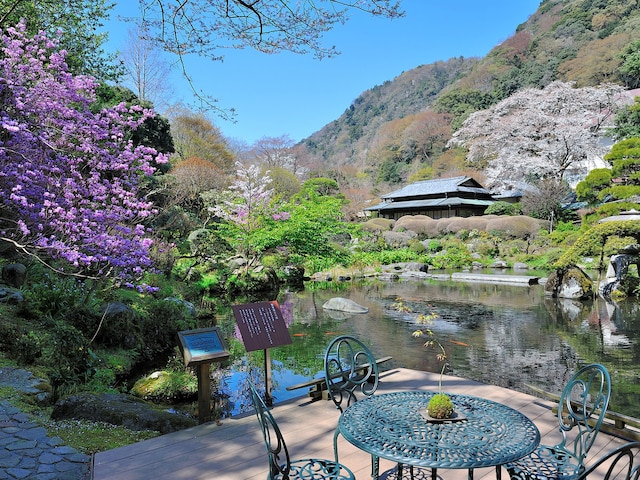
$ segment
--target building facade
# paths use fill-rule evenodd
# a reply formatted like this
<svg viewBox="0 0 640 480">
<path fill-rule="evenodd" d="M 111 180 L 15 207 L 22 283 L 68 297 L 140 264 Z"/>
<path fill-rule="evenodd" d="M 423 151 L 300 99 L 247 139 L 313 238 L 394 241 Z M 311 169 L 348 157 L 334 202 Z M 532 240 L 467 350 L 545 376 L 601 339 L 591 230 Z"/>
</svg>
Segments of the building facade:
<svg viewBox="0 0 640 480">
<path fill-rule="evenodd" d="M 488 190 L 471 177 L 463 176 L 437 179 L 416 182 L 381 197 L 381 203 L 364 209 L 369 212 L 377 213 L 379 217 L 397 220 L 404 215 L 426 215 L 434 219 L 454 217 L 467 217 L 477 215 L 483 215 L 486 208 L 496 201 Z"/>
</svg>

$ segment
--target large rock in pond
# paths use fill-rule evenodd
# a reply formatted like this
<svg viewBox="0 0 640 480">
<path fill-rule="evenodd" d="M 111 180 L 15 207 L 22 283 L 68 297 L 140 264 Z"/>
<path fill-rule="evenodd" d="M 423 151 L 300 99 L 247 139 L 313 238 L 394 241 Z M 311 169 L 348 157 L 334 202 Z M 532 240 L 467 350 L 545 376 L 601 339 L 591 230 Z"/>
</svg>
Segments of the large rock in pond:
<svg viewBox="0 0 640 480">
<path fill-rule="evenodd" d="M 553 297 L 569 299 L 588 299 L 593 297 L 594 291 L 593 281 L 585 272 L 575 265 L 565 270 L 559 270 L 550 274 L 545 285 L 545 294 Z"/>
<path fill-rule="evenodd" d="M 162 410 L 145 401 L 129 395 L 121 394 L 102 394 L 82 393 L 75 395 L 71 395 L 60 400 L 56 403 L 51 414 L 52 420 L 76 419 L 98 422 L 105 422 L 114 425 L 122 426 L 134 431 L 151 430 L 158 431 L 163 434 L 177 431 L 197 425 L 196 419 Z"/>
<path fill-rule="evenodd" d="M 340 297 L 334 297 L 327 301 L 323 306 L 323 308 L 328 310 L 339 311 L 347 313 L 356 313 L 360 314 L 364 313 L 368 313 L 369 309 L 358 304 L 352 300 Z"/>
</svg>

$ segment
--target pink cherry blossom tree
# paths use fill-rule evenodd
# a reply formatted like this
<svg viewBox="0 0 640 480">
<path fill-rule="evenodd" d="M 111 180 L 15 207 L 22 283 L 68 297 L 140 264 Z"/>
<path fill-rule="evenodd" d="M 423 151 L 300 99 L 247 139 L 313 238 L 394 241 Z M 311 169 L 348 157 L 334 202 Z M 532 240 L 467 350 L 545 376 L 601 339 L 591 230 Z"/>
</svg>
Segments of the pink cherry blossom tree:
<svg viewBox="0 0 640 480">
<path fill-rule="evenodd" d="M 455 133 L 448 145 L 468 148 L 467 162 L 472 166 L 482 169 L 486 176 L 485 187 L 497 189 L 521 188 L 528 177 L 564 180 L 573 185 L 583 178 L 591 169 L 606 167 L 603 157 L 609 148 L 602 142 L 606 127 L 611 126 L 616 110 L 622 105 L 628 103 L 628 96 L 623 94 L 622 87 L 614 85 L 605 85 L 594 87 L 575 88 L 573 84 L 557 81 L 542 89 L 529 88 L 521 90 L 488 109 L 473 113 Z"/>
<path fill-rule="evenodd" d="M 265 219 L 269 218 L 276 221 L 287 221 L 290 217 L 288 212 L 279 211 L 277 206 L 272 202 L 274 190 L 270 187 L 271 182 L 270 171 L 263 171 L 256 165 L 245 166 L 240 162 L 236 162 L 236 178 L 229 188 L 228 199 L 221 202 L 213 208 L 214 214 L 230 222 L 235 228 L 237 232 L 236 236 L 238 246 L 242 254 L 248 259 L 251 264 L 256 253 L 251 245 L 251 235 L 264 226 Z"/>
<path fill-rule="evenodd" d="M 97 112 L 90 108 L 95 98 L 96 81 L 90 77 L 70 74 L 65 60 L 66 52 L 58 48 L 58 42 L 41 33 L 32 37 L 27 36 L 24 24 L 3 30 L 0 40 L 0 155 L 0 240 L 13 246 L 18 252 L 29 255 L 57 270 L 70 274 L 97 278 L 114 277 L 131 283 L 152 265 L 150 250 L 152 239 L 144 223 L 155 212 L 152 204 L 140 198 L 139 190 L 145 176 L 152 175 L 156 164 L 167 161 L 152 148 L 133 144 L 130 134 L 155 112 L 137 106 L 127 107 L 123 104 Z"/>
</svg>

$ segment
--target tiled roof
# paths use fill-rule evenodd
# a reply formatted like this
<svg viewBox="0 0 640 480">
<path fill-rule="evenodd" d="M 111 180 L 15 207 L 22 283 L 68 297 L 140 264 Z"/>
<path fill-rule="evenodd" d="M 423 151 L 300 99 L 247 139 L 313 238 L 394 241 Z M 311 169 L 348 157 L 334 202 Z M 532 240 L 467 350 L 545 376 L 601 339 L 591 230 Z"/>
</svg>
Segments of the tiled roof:
<svg viewBox="0 0 640 480">
<path fill-rule="evenodd" d="M 389 199 L 441 194 L 457 192 L 472 192 L 489 194 L 489 191 L 484 188 L 470 177 L 464 176 L 436 179 L 417 182 L 413 183 L 393 192 L 382 196 L 383 199 Z"/>
<path fill-rule="evenodd" d="M 383 202 L 377 205 L 364 209 L 368 211 L 379 211 L 405 209 L 428 207 L 451 207 L 464 205 L 483 206 L 488 207 L 495 202 L 491 200 L 484 200 L 466 199 L 455 197 L 451 198 L 443 198 L 420 200 L 389 202 Z"/>
</svg>

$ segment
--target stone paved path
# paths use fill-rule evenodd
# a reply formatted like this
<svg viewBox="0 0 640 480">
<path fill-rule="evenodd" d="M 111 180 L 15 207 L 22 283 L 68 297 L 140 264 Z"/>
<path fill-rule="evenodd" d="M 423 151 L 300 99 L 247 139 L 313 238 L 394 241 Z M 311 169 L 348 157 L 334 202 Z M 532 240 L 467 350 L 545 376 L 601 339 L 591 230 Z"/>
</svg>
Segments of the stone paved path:
<svg viewBox="0 0 640 480">
<path fill-rule="evenodd" d="M 3 399 L 0 399 L 0 480 L 12 479 L 29 480 L 87 480 L 91 477 L 89 468 L 91 457 L 63 444 L 61 438 L 48 436 L 46 429 L 29 420 L 29 416 Z M 29 390 L 30 373 L 19 369 L 3 368 L 0 371 L 0 384 L 8 385 L 23 390 Z"/>
<path fill-rule="evenodd" d="M 49 480 L 82 480 L 90 478 L 89 471 L 90 457 L 70 447 L 64 445 L 60 438 L 47 436 L 47 430 L 28 420 L 28 416 L 5 400 L 0 400 L 0 479 Z"/>
</svg>

